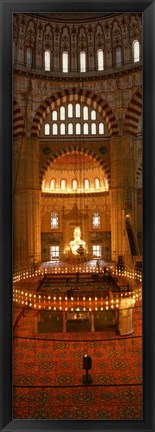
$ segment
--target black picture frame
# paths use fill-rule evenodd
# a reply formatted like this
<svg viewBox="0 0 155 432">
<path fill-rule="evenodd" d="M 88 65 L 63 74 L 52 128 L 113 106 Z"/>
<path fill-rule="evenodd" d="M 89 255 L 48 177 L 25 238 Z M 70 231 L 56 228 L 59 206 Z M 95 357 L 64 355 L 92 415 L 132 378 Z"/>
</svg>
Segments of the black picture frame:
<svg viewBox="0 0 155 432">
<path fill-rule="evenodd" d="M 155 309 L 153 287 L 155 273 L 153 267 L 155 236 L 154 211 L 155 197 L 154 184 L 155 158 L 154 143 L 153 139 L 155 130 L 154 122 L 155 114 L 155 48 L 152 44 L 155 40 L 155 0 L 129 0 L 87 1 L 69 2 L 47 0 L 43 2 L 39 0 L 30 1 L 26 0 L 11 1 L 1 0 L 0 9 L 0 27 L 2 31 L 0 39 L 0 52 L 1 56 L 0 67 L 0 96 L 1 111 L 0 174 L 1 178 L 0 199 L 1 208 L 0 231 L 0 247 L 1 261 L 0 276 L 1 280 L 0 287 L 0 319 L 1 323 L 0 348 L 0 430 L 8 432 L 17 431 L 43 431 L 48 430 L 53 431 L 74 430 L 83 432 L 86 428 L 90 431 L 102 430 L 107 431 L 151 431 L 155 430 L 155 420 L 153 408 L 155 404 L 154 396 L 155 392 L 154 373 L 155 355 L 154 348 L 155 334 L 154 321 Z M 12 420 L 12 12 L 42 12 L 122 12 L 143 12 L 143 18 L 143 388 L 144 392 L 143 407 L 143 421 L 88 421 L 20 420 Z"/>
</svg>

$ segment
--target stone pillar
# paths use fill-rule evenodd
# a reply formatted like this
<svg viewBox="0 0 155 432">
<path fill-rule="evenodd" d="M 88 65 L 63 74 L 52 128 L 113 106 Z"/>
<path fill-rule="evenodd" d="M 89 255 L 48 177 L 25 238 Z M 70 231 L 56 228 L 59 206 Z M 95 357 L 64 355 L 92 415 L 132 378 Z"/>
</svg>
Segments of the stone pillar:
<svg viewBox="0 0 155 432">
<path fill-rule="evenodd" d="M 94 332 L 95 331 L 94 324 L 94 312 L 91 312 L 91 332 Z"/>
<path fill-rule="evenodd" d="M 41 250 L 40 227 L 40 208 L 41 192 L 39 186 L 39 145 L 38 141 L 24 138 L 15 140 L 14 145 L 13 181 L 13 215 L 14 213 L 13 222 L 13 264 L 14 268 L 24 267 L 36 264 L 41 261 Z"/>
<path fill-rule="evenodd" d="M 66 322 L 66 312 L 65 311 L 61 312 L 63 313 L 63 332 L 66 332 L 67 331 Z"/>
<path fill-rule="evenodd" d="M 126 214 L 129 212 L 134 230 L 136 233 L 137 206 L 136 197 L 137 199 L 136 188 L 136 145 L 135 138 L 129 135 L 112 138 L 110 146 L 111 168 L 111 189 L 110 193 L 111 203 L 111 226 L 112 248 L 112 260 L 116 261 L 119 255 L 123 256 L 126 265 L 131 265 L 132 260 L 129 243 L 126 230 L 125 221 Z"/>
</svg>

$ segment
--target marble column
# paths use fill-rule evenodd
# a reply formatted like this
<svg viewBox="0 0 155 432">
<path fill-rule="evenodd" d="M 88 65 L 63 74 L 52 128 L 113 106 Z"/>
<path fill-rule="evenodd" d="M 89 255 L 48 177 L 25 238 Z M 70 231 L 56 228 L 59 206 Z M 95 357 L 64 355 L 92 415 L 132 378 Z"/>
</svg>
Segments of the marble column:
<svg viewBox="0 0 155 432">
<path fill-rule="evenodd" d="M 39 145 L 38 141 L 24 138 L 15 140 L 14 145 L 13 181 L 13 263 L 14 269 L 20 268 L 36 264 L 41 261 L 41 250 L 40 227 L 40 208 L 41 192 L 39 186 Z"/>
<path fill-rule="evenodd" d="M 112 138 L 110 146 L 111 168 L 111 189 L 110 193 L 111 205 L 111 226 L 112 248 L 112 260 L 117 262 L 118 255 L 122 255 L 126 265 L 131 265 L 132 259 L 126 230 L 125 221 L 126 215 L 129 211 L 135 233 L 136 232 L 137 224 L 136 220 L 137 216 L 136 185 L 136 156 L 137 152 L 135 138 L 129 135 Z"/>
</svg>

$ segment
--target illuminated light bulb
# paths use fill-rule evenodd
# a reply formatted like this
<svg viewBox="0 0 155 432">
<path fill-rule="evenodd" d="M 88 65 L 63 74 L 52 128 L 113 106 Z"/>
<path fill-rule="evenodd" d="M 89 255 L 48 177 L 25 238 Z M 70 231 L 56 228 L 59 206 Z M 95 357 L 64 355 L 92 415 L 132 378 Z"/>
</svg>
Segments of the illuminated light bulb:
<svg viewBox="0 0 155 432">
<path fill-rule="evenodd" d="M 51 296 L 48 296 L 49 301 L 51 298 Z"/>
<path fill-rule="evenodd" d="M 36 304 L 34 304 L 34 308 L 36 308 Z"/>
<path fill-rule="evenodd" d="M 23 295 L 24 293 L 22 290 L 21 294 Z"/>
<path fill-rule="evenodd" d="M 97 297 L 95 297 L 95 301 L 97 301 Z"/>
<path fill-rule="evenodd" d="M 56 299 L 56 297 L 53 297 L 54 302 Z"/>
<path fill-rule="evenodd" d="M 89 312 L 90 311 L 93 309 L 89 308 Z"/>
<path fill-rule="evenodd" d="M 39 310 L 41 307 L 41 305 L 39 305 Z"/>
<path fill-rule="evenodd" d="M 107 311 L 109 309 L 107 305 L 106 308 Z"/>
<path fill-rule="evenodd" d="M 66 311 L 69 309 L 66 307 L 65 310 Z"/>
<path fill-rule="evenodd" d="M 62 310 L 62 306 L 60 306 L 59 309 Z"/>
<path fill-rule="evenodd" d="M 22 304 L 24 304 L 24 301 L 22 301 Z"/>
<path fill-rule="evenodd" d="M 91 297 L 90 296 L 89 301 L 91 301 Z"/>
<path fill-rule="evenodd" d="M 59 297 L 59 300 L 62 300 L 62 297 Z"/>
<path fill-rule="evenodd" d="M 71 301 L 75 300 L 73 299 L 75 298 L 71 297 Z"/>
<path fill-rule="evenodd" d="M 51 306 L 49 306 L 48 308 L 50 311 L 51 307 Z"/>
<path fill-rule="evenodd" d="M 102 312 L 103 311 L 103 307 L 101 307 Z"/>
<path fill-rule="evenodd" d="M 32 304 L 32 303 L 30 303 L 29 305 L 31 308 Z"/>
<path fill-rule="evenodd" d="M 95 308 L 96 312 L 98 309 L 96 306 Z"/>
<path fill-rule="evenodd" d="M 71 311 L 73 311 L 73 308 L 71 308 Z"/>
<path fill-rule="evenodd" d="M 83 310 L 84 311 L 87 309 L 84 307 Z"/>
<path fill-rule="evenodd" d="M 108 301 L 106 301 L 106 305 L 108 305 Z"/>
<path fill-rule="evenodd" d="M 112 310 L 114 307 L 112 304 L 111 306 Z"/>
<path fill-rule="evenodd" d="M 32 297 L 36 298 L 36 295 L 35 295 Z"/>
<path fill-rule="evenodd" d="M 38 298 L 41 299 L 41 296 L 39 294 Z"/>
<path fill-rule="evenodd" d="M 83 300 L 85 300 L 85 297 L 83 297 Z"/>
<path fill-rule="evenodd" d="M 116 306 L 117 309 L 119 307 L 117 303 Z"/>
<path fill-rule="evenodd" d="M 56 310 L 56 307 L 54 307 L 54 310 Z"/>
</svg>

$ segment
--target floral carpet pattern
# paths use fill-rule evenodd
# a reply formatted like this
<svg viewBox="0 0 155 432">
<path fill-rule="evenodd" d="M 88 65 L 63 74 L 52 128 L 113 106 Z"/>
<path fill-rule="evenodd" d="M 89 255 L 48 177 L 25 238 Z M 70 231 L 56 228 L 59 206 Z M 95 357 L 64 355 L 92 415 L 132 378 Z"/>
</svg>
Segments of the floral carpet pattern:
<svg viewBox="0 0 155 432">
<path fill-rule="evenodd" d="M 20 419 L 41 419 L 78 420 L 82 419 L 89 420 L 139 420 L 143 419 L 142 382 L 142 340 L 141 309 L 140 305 L 135 309 L 133 318 L 134 328 L 134 334 L 122 338 L 114 328 L 99 332 L 46 334 L 38 335 L 34 330 L 34 311 L 30 310 L 23 317 L 14 338 L 13 359 L 13 377 L 14 382 L 13 399 L 13 418 Z M 92 359 L 92 367 L 90 371 L 92 383 L 87 385 L 83 384 L 83 377 L 86 373 L 83 369 L 83 356 L 86 352 Z"/>
</svg>

